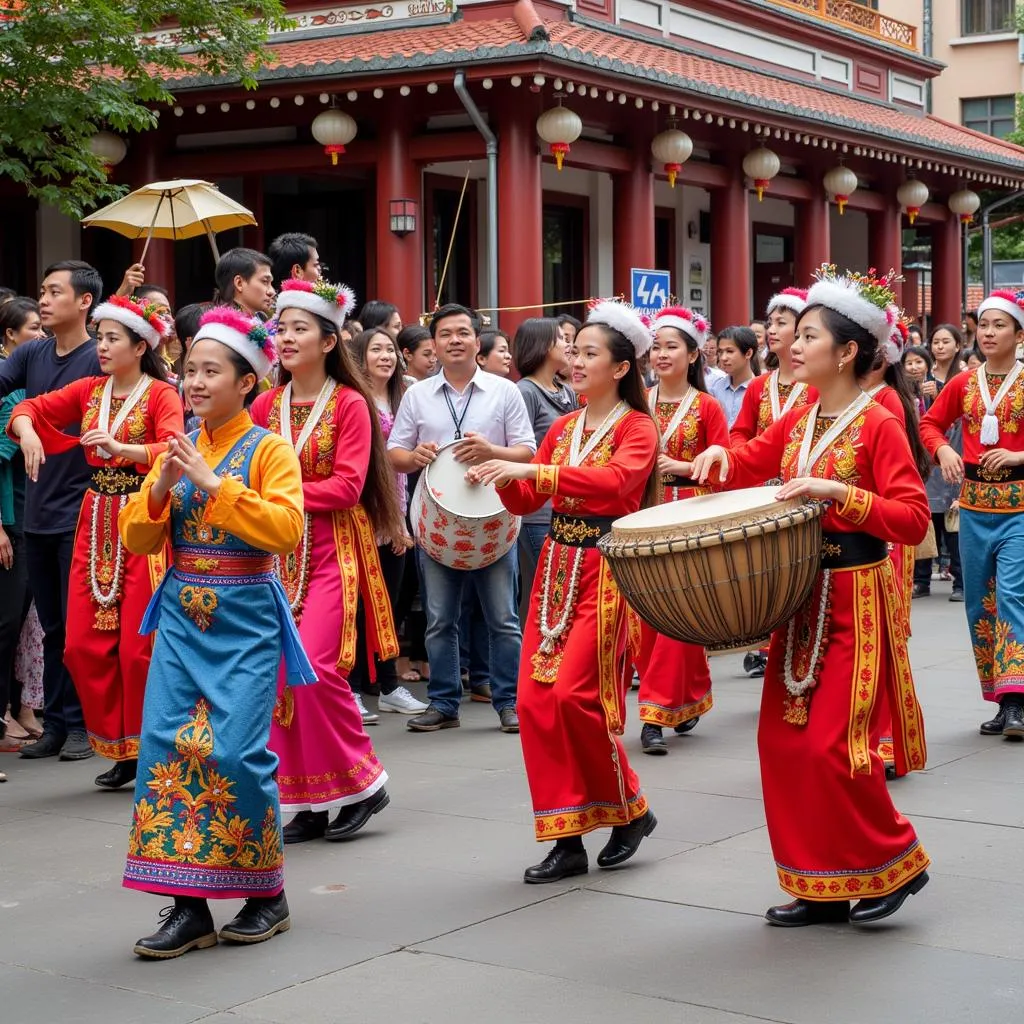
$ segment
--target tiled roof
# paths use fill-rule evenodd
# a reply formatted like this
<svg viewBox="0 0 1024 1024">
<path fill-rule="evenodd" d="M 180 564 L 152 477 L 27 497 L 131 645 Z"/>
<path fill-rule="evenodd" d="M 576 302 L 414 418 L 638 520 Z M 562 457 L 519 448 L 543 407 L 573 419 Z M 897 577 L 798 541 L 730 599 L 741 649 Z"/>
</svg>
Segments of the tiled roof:
<svg viewBox="0 0 1024 1024">
<path fill-rule="evenodd" d="M 441 25 L 386 29 L 276 43 L 277 63 L 260 73 L 261 80 L 411 70 L 440 66 L 480 64 L 525 57 L 547 58 L 664 86 L 768 115 L 775 113 L 862 133 L 874 140 L 884 139 L 999 165 L 1012 172 L 1024 173 L 1024 149 L 934 117 L 917 115 L 883 102 L 857 97 L 837 88 L 812 84 L 784 73 L 775 74 L 734 61 L 729 64 L 678 46 L 655 42 L 607 25 L 599 27 L 582 21 L 547 23 L 551 39 L 528 42 L 513 18 L 486 20 L 463 20 Z M 209 80 L 179 80 L 178 86 L 211 85 Z"/>
</svg>

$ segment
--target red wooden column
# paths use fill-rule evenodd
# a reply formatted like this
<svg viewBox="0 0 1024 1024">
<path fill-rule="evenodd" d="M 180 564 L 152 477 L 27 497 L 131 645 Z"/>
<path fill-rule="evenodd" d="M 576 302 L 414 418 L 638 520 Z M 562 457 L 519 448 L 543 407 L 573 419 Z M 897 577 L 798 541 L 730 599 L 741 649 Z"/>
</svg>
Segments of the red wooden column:
<svg viewBox="0 0 1024 1024">
<path fill-rule="evenodd" d="M 630 144 L 630 166 L 628 170 L 613 176 L 613 286 L 617 294 L 623 294 L 628 300 L 631 292 L 631 268 L 654 269 L 655 253 L 654 222 L 654 179 L 652 171 L 649 144 L 635 137 Z"/>
<path fill-rule="evenodd" d="M 133 190 L 150 183 L 164 180 L 167 176 L 161 172 L 161 153 L 159 147 L 159 132 L 147 131 L 137 136 L 133 147 L 135 151 L 135 165 L 130 186 Z M 173 309 L 175 301 L 175 287 L 174 242 L 167 240 L 154 240 L 149 244 L 145 260 L 145 282 L 165 286 Z M 133 242 L 133 260 L 140 261 L 145 245 L 145 236 Z M 109 283 L 111 292 L 119 285 L 118 281 Z"/>
<path fill-rule="evenodd" d="M 796 287 L 809 288 L 814 272 L 824 263 L 830 262 L 830 213 L 828 200 L 823 193 L 817 197 L 808 201 L 795 203 L 794 272 Z"/>
<path fill-rule="evenodd" d="M 748 195 L 740 160 L 732 155 L 729 166 L 730 176 L 725 187 L 712 190 L 710 206 L 711 222 L 711 323 L 718 327 L 748 323 L 751 315 L 751 233 L 748 208 Z"/>
<path fill-rule="evenodd" d="M 398 307 L 404 323 L 414 323 L 424 310 L 423 285 L 424 217 L 420 168 L 409 156 L 408 142 L 411 129 L 406 116 L 406 108 L 396 102 L 377 119 L 379 135 L 376 183 L 376 287 L 374 295 L 358 296 L 359 304 L 368 299 L 379 299 L 393 303 Z M 417 205 L 416 230 L 403 237 L 392 233 L 390 223 L 390 203 L 391 199 L 412 199 Z"/>
<path fill-rule="evenodd" d="M 890 197 L 886 209 L 870 213 L 868 218 L 869 226 L 869 263 L 880 275 L 894 269 L 898 275 L 902 273 L 902 212 L 894 197 Z M 897 303 L 903 305 L 903 283 L 897 283 L 893 287 Z"/>
<path fill-rule="evenodd" d="M 543 202 L 540 149 L 535 127 L 535 113 L 528 104 L 512 102 L 499 112 L 498 133 L 498 307 L 527 306 L 543 302 Z M 501 328 L 512 335 L 523 320 L 543 313 L 539 307 L 496 314 Z"/>
<path fill-rule="evenodd" d="M 933 326 L 940 323 L 961 324 L 963 298 L 962 294 L 961 247 L 961 229 L 958 217 L 950 212 L 946 216 L 945 220 L 932 224 L 932 322 Z"/>
</svg>

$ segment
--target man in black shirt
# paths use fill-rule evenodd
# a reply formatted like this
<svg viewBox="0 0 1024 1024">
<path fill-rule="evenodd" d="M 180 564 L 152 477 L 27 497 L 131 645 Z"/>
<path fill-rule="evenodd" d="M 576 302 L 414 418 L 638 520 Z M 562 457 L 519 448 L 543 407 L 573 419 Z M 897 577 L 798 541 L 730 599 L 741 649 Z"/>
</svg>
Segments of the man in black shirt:
<svg viewBox="0 0 1024 1024">
<path fill-rule="evenodd" d="M 24 513 L 24 531 L 29 582 L 44 635 L 44 733 L 38 741 L 22 749 L 21 757 L 36 758 L 60 755 L 62 760 L 78 760 L 92 756 L 80 703 L 73 682 L 63 663 L 68 589 L 77 518 L 91 475 L 81 448 L 66 453 L 48 456 L 36 483 L 28 482 Z M 28 398 L 57 389 L 84 377 L 101 375 L 94 343 L 86 328 L 91 307 L 101 299 L 102 281 L 98 272 L 86 262 L 68 260 L 46 268 L 40 294 L 41 323 L 51 336 L 19 346 L 0 366 L 0 397 L 24 387 Z"/>
</svg>

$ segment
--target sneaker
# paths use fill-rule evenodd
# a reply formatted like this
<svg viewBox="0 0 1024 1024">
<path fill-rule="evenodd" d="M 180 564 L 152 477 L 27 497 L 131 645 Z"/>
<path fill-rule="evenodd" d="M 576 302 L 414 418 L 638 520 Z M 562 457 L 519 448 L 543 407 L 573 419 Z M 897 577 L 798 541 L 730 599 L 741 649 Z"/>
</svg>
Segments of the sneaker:
<svg viewBox="0 0 1024 1024">
<path fill-rule="evenodd" d="M 354 692 L 353 696 L 358 709 L 361 715 L 363 726 L 377 724 L 379 720 L 379 714 L 369 711 L 364 704 L 360 693 Z"/>
<path fill-rule="evenodd" d="M 87 734 L 84 730 L 71 730 L 60 751 L 59 760 L 64 761 L 73 761 L 87 759 L 93 757 L 94 753 L 89 742 Z"/>
<path fill-rule="evenodd" d="M 965 598 L 964 593 L 962 589 L 954 588 L 948 600 L 954 603 L 965 603 Z"/>
<path fill-rule="evenodd" d="M 378 700 L 378 711 L 382 713 L 395 713 L 407 715 L 415 715 L 426 711 L 429 705 L 416 699 L 406 687 L 400 685 L 389 694 L 381 694 Z"/>
</svg>

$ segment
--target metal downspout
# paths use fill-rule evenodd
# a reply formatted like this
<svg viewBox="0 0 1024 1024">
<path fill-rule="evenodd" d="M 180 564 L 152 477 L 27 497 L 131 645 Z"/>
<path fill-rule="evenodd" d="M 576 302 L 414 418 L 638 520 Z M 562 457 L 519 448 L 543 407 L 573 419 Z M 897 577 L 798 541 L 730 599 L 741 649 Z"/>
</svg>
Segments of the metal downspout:
<svg viewBox="0 0 1024 1024">
<path fill-rule="evenodd" d="M 498 306 L 498 213 L 497 168 L 498 145 L 496 136 L 484 119 L 479 109 L 470 95 L 466 86 L 464 70 L 456 70 L 453 86 L 456 93 L 475 126 L 485 141 L 487 161 L 487 215 L 488 219 L 487 272 L 488 301 L 491 306 Z"/>
</svg>

